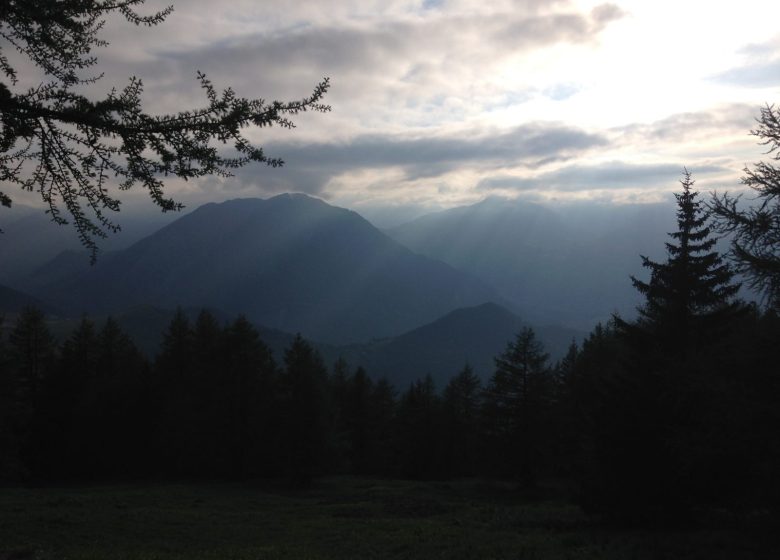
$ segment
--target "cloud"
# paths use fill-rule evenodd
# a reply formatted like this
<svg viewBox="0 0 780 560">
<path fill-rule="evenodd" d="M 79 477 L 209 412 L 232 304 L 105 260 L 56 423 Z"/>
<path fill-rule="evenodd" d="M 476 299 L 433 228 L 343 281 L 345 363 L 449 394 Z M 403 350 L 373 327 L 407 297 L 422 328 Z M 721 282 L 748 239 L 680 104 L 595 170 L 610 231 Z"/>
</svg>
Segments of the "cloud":
<svg viewBox="0 0 780 560">
<path fill-rule="evenodd" d="M 643 140 L 657 142 L 674 143 L 701 138 L 726 137 L 735 134 L 746 134 L 755 124 L 755 119 L 758 113 L 758 107 L 744 103 L 736 103 L 715 107 L 707 110 L 679 113 L 648 123 L 635 123 L 615 128 L 613 131 L 637 141 Z"/>
<path fill-rule="evenodd" d="M 745 63 L 716 74 L 709 78 L 713 81 L 719 83 L 739 86 L 747 88 L 761 88 L 777 86 L 780 82 L 780 35 L 770 40 L 758 43 L 753 43 L 746 45 L 740 49 L 740 54 L 744 57 Z"/>
<path fill-rule="evenodd" d="M 371 125 L 375 122 L 413 124 L 420 120 L 418 108 L 438 98 L 449 101 L 434 108 L 438 118 L 454 112 L 459 119 L 465 114 L 478 114 L 485 102 L 516 90 L 519 84 L 506 84 L 494 71 L 516 62 L 518 58 L 558 44 L 591 44 L 609 23 L 623 16 L 621 10 L 608 3 L 586 13 L 566 2 L 531 1 L 486 3 L 442 2 L 440 8 L 430 10 L 412 9 L 410 2 L 394 2 L 383 8 L 372 1 L 376 14 L 355 2 L 304 3 L 287 8 L 280 14 L 266 3 L 257 6 L 244 2 L 218 9 L 202 7 L 206 13 L 214 13 L 211 29 L 188 3 L 169 17 L 163 26 L 144 32 L 144 43 L 120 25 L 111 49 L 100 54 L 110 71 L 109 85 L 121 85 L 127 75 L 142 76 L 147 86 L 149 103 L 167 110 L 187 104 L 203 104 L 194 77 L 196 70 L 204 71 L 218 87 L 232 86 L 241 95 L 286 99 L 304 96 L 322 76 L 330 76 L 333 84 L 328 100 L 344 119 Z M 193 45 L 193 27 L 207 37 Z M 522 74 L 511 74 L 512 81 L 522 81 Z"/>
<path fill-rule="evenodd" d="M 562 192 L 572 192 L 596 190 L 613 190 L 632 189 L 662 185 L 676 185 L 684 166 L 677 163 L 645 164 L 635 164 L 619 161 L 615 161 L 594 165 L 575 164 L 529 178 L 523 177 L 500 176 L 484 178 L 476 187 L 483 191 L 497 190 L 524 191 L 538 190 Z M 689 169 L 695 176 L 724 173 L 730 170 L 714 165 L 700 165 Z"/>
<path fill-rule="evenodd" d="M 750 64 L 730 69 L 713 77 L 715 81 L 728 84 L 751 88 L 765 88 L 780 85 L 780 59 L 773 60 L 756 64 Z"/>
<path fill-rule="evenodd" d="M 562 161 L 597 147 L 605 146 L 608 142 L 604 136 L 556 123 L 532 123 L 507 130 L 488 132 L 472 131 L 450 136 L 422 136 L 364 135 L 343 143 L 272 144 L 266 147 L 267 153 L 284 158 L 286 165 L 283 169 L 268 170 L 253 168 L 244 168 L 237 173 L 237 180 L 243 184 L 254 184 L 273 191 L 286 190 L 321 193 L 330 180 L 344 173 L 368 169 L 401 168 L 406 181 L 439 177 L 458 169 L 497 169 L 520 166 L 532 168 L 550 161 Z"/>
</svg>

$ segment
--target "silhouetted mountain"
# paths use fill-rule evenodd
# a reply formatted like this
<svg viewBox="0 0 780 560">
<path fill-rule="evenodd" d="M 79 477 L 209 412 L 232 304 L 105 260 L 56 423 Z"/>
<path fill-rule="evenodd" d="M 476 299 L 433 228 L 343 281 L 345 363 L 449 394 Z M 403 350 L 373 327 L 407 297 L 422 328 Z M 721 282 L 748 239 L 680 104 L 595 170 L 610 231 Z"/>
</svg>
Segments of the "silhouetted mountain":
<svg viewBox="0 0 780 560">
<path fill-rule="evenodd" d="M 357 214 L 304 195 L 285 195 L 267 199 L 244 199 L 203 206 L 83 272 L 46 284 L 56 274 L 51 268 L 35 276 L 36 294 L 45 294 L 72 312 L 115 312 L 142 304 L 170 309 L 176 307 L 214 307 L 231 314 L 245 313 L 254 322 L 326 342 L 345 343 L 395 335 L 430 321 L 454 309 L 496 299 L 495 293 L 475 278 L 429 258 L 417 255 L 384 235 Z"/>
<path fill-rule="evenodd" d="M 47 314 L 57 315 L 61 313 L 57 308 L 41 300 L 23 292 L 4 286 L 0 285 L 0 314 L 7 313 L 17 313 L 26 307 L 35 307 Z"/>
<path fill-rule="evenodd" d="M 397 387 L 401 389 L 416 379 L 430 374 L 440 389 L 468 363 L 484 381 L 494 372 L 494 358 L 505 350 L 507 344 L 521 329 L 530 325 L 503 307 L 493 303 L 486 303 L 478 306 L 458 309 L 430 323 L 394 338 L 363 345 L 355 345 L 341 349 L 323 349 L 324 355 L 337 350 L 350 364 L 363 365 L 373 377 L 386 377 Z M 567 328 L 534 326 L 537 336 L 553 360 L 562 358 L 573 339 L 583 340 L 583 333 Z"/>
<path fill-rule="evenodd" d="M 531 322 L 560 323 L 588 329 L 596 322 L 606 320 L 615 309 L 630 316 L 640 300 L 629 279 L 630 274 L 642 274 L 640 254 L 654 255 L 662 250 L 668 224 L 672 224 L 675 215 L 666 205 L 604 206 L 580 206 L 557 211 L 531 203 L 491 198 L 477 204 L 427 215 L 388 231 L 390 236 L 419 253 L 438 259 L 484 280 L 510 301 L 516 304 Z"/>
</svg>

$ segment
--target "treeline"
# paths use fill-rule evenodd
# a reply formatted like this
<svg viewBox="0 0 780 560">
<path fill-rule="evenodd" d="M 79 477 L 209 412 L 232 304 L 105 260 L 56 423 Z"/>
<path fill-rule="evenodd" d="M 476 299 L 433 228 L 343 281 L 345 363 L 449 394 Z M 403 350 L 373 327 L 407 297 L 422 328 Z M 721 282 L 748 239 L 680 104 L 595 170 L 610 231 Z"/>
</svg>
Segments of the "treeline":
<svg viewBox="0 0 780 560">
<path fill-rule="evenodd" d="M 566 488 L 585 509 L 625 521 L 682 522 L 701 509 L 773 509 L 780 505 L 780 344 L 780 319 L 774 309 L 762 311 L 735 299 L 738 286 L 714 246 L 707 222 L 687 174 L 678 198 L 678 231 L 671 234 L 666 262 L 645 261 L 650 281 L 632 280 L 645 299 L 636 321 L 615 319 L 596 328 L 578 347 L 573 342 L 566 356 L 553 366 L 530 328 L 519 333 L 496 358 L 493 376 L 481 381 L 467 365 L 440 389 L 428 377 L 399 389 L 341 361 L 328 367 L 309 343 L 298 336 L 281 357 L 274 357 L 245 317 L 222 326 L 205 310 L 192 324 L 182 312 L 177 313 L 164 334 L 157 357 L 149 363 L 111 318 L 99 327 L 85 318 L 62 345 L 56 348 L 41 313 L 31 308 L 21 314 L 0 346 L 0 476 L 7 481 L 44 481 L 166 477 L 218 478 L 283 477 L 298 485 L 331 473 L 439 479 L 472 476 L 509 479 L 530 496 L 552 486 Z"/>
<path fill-rule="evenodd" d="M 618 322 L 597 329 L 578 347 L 573 343 L 566 357 L 552 367 L 530 328 L 522 331 L 496 360 L 496 372 L 483 384 L 467 365 L 439 391 L 428 376 L 399 391 L 386 380 L 373 380 L 363 369 L 338 361 L 328 369 L 309 343 L 298 336 L 278 363 L 243 316 L 223 327 L 205 310 L 192 325 L 183 313 L 177 313 L 164 335 L 159 356 L 150 364 L 111 318 L 99 327 L 86 318 L 57 349 L 40 312 L 31 308 L 21 314 L 0 349 L 0 435 L 2 476 L 7 482 L 90 481 L 111 479 L 284 477 L 301 484 L 317 476 L 336 473 L 436 479 L 475 476 L 511 479 L 531 495 L 552 480 L 567 485 L 585 506 L 600 511 L 682 512 L 693 506 L 775 506 L 780 496 L 776 474 L 780 468 L 780 381 L 778 373 L 780 318 L 748 308 L 731 320 L 723 338 L 684 346 L 643 345 L 630 337 Z"/>
<path fill-rule="evenodd" d="M 522 332 L 499 359 L 495 377 L 485 388 L 467 365 L 440 393 L 428 376 L 400 392 L 386 380 L 374 381 L 362 367 L 352 368 L 341 359 L 328 368 L 308 342 L 297 336 L 278 364 L 251 324 L 243 316 L 224 326 L 204 310 L 193 323 L 179 310 L 164 333 L 158 356 L 150 363 L 110 317 L 100 328 L 86 317 L 59 347 L 55 345 L 42 313 L 31 307 L 20 314 L 0 349 L 2 369 L 2 413 L 0 431 L 2 476 L 7 480 L 47 481 L 76 479 L 89 480 L 122 477 L 225 477 L 282 476 L 299 483 L 329 472 L 429 478 L 490 474 L 512 477 L 516 469 L 530 468 L 529 458 L 545 447 L 543 441 L 555 435 L 549 423 L 560 388 L 531 329 Z M 517 448 L 512 439 L 519 438 L 526 450 Z"/>
</svg>

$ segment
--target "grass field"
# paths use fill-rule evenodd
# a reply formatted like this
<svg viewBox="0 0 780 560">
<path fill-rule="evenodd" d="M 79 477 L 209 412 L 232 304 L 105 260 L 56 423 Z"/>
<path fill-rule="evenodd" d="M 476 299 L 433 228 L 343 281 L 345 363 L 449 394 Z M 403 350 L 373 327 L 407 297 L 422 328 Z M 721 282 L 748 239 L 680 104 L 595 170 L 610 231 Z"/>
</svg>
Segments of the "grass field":
<svg viewBox="0 0 780 560">
<path fill-rule="evenodd" d="M 780 558 L 780 550 L 773 548 L 773 535 L 762 516 L 721 516 L 698 529 L 682 532 L 656 531 L 621 531 L 602 527 L 569 503 L 553 501 L 525 502 L 510 486 L 469 481 L 431 483 L 351 478 L 329 478 L 304 491 L 291 491 L 267 481 L 253 484 L 170 484 L 27 489 L 0 489 L 0 560 L 48 559 L 163 559 L 432 559 L 439 558 L 532 559 L 729 559 Z"/>
</svg>

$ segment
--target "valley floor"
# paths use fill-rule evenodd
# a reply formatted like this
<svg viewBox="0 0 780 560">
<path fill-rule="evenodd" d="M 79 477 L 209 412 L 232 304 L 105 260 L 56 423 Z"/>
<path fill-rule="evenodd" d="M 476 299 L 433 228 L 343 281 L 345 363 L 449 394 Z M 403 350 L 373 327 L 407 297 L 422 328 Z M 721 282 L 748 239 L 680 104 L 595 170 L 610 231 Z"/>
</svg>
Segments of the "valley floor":
<svg viewBox="0 0 780 560">
<path fill-rule="evenodd" d="M 573 505 L 560 501 L 525 501 L 510 486 L 477 481 L 419 482 L 343 477 L 324 479 L 305 491 L 290 491 L 282 485 L 265 482 L 238 484 L 146 484 L 111 486 L 0 489 L 0 560 L 109 559 L 330 559 L 438 558 L 587 559 L 752 559 L 775 558 L 777 541 L 763 515 L 717 516 L 694 530 L 684 532 L 605 529 Z"/>
</svg>

